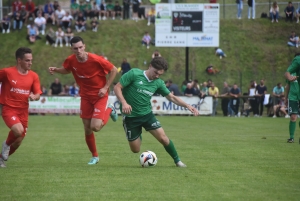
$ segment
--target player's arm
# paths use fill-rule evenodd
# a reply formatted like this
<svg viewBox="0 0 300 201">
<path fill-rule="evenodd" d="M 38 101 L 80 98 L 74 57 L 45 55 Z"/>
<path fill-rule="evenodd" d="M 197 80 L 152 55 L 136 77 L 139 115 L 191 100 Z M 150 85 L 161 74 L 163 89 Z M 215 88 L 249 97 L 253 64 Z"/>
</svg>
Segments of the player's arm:
<svg viewBox="0 0 300 201">
<path fill-rule="evenodd" d="M 190 111 L 196 116 L 199 114 L 198 110 L 190 105 L 184 102 L 183 100 L 176 96 L 171 93 L 170 93 L 166 96 L 165 96 L 168 100 L 176 104 L 177 105 L 187 108 Z"/>
<path fill-rule="evenodd" d="M 285 92 L 285 102 L 287 106 L 288 99 L 288 95 L 290 90 L 290 86 L 289 82 L 286 83 Z"/>
<path fill-rule="evenodd" d="M 127 103 L 123 95 L 122 90 L 123 86 L 122 86 L 119 81 L 114 87 L 114 90 L 115 94 L 122 105 L 122 113 L 129 114 L 130 114 L 132 110 L 131 106 Z"/>
<path fill-rule="evenodd" d="M 49 72 L 52 76 L 54 73 L 64 74 L 67 74 L 72 73 L 63 67 L 59 68 L 55 67 L 49 67 Z"/>
<path fill-rule="evenodd" d="M 114 65 L 112 69 L 110 72 L 105 86 L 99 90 L 99 94 L 97 94 L 101 97 L 104 96 L 109 88 L 118 72 L 118 70 Z"/>
</svg>

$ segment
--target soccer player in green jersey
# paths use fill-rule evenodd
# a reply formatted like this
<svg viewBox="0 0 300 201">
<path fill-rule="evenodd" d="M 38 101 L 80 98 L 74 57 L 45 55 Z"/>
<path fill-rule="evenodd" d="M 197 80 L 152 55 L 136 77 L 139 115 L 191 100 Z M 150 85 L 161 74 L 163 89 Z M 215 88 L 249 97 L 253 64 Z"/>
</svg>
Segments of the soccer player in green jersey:
<svg viewBox="0 0 300 201">
<path fill-rule="evenodd" d="M 160 94 L 175 104 L 186 108 L 192 112 L 195 116 L 199 114 L 197 109 L 186 103 L 181 99 L 173 95 L 166 87 L 164 81 L 158 78 L 168 69 L 168 65 L 165 59 L 161 57 L 155 57 L 150 64 L 148 70 L 133 69 L 123 75 L 118 83 L 114 86 L 114 91 L 121 104 L 121 110 L 123 117 L 123 126 L 132 152 L 136 153 L 140 152 L 142 127 L 144 127 L 146 131 L 148 131 L 163 145 L 165 149 L 173 159 L 177 167 L 186 167 L 186 165 L 181 162 L 174 145 L 172 141 L 166 136 L 165 132 L 161 126 L 160 123 L 153 114 L 150 101 L 153 94 L 156 93 Z"/>
<path fill-rule="evenodd" d="M 299 105 L 298 105 L 300 98 L 299 78 L 300 72 L 300 55 L 296 54 L 291 64 L 288 68 L 286 73 L 285 74 L 286 80 L 287 78 L 286 96 L 286 100 L 288 100 L 288 111 L 290 115 L 290 121 L 289 126 L 290 138 L 286 141 L 289 143 L 293 143 L 294 141 L 294 134 L 296 126 L 296 122 L 299 109 Z"/>
</svg>

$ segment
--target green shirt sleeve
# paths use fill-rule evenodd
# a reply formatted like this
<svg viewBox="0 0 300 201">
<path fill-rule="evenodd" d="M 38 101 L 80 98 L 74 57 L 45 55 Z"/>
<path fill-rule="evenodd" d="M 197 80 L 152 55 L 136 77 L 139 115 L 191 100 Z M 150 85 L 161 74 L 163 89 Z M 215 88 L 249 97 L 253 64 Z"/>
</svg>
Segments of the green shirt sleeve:
<svg viewBox="0 0 300 201">
<path fill-rule="evenodd" d="M 297 57 L 295 58 L 294 58 L 290 66 L 288 67 L 287 72 L 292 73 L 298 73 L 300 68 L 300 56 L 299 58 Z"/>
<path fill-rule="evenodd" d="M 122 76 L 120 80 L 120 84 L 121 84 L 123 88 L 131 84 L 132 81 L 133 83 L 134 78 L 134 74 L 135 70 L 133 69 L 129 71 L 123 75 Z"/>
<path fill-rule="evenodd" d="M 160 79 L 158 85 L 159 83 L 159 85 L 157 90 L 155 91 L 159 94 L 160 94 L 165 97 L 165 96 L 169 95 L 170 92 L 163 81 L 161 80 Z"/>
</svg>

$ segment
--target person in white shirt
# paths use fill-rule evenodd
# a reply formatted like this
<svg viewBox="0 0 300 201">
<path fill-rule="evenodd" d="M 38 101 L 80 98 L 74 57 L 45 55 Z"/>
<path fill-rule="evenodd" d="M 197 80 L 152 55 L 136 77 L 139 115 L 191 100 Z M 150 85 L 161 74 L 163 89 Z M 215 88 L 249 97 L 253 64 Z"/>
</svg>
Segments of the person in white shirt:
<svg viewBox="0 0 300 201">
<path fill-rule="evenodd" d="M 65 31 L 68 27 L 71 27 L 73 18 L 68 11 L 67 11 L 65 16 L 61 19 L 62 23 L 62 26 Z"/>
<path fill-rule="evenodd" d="M 64 33 L 62 29 L 61 28 L 58 28 L 57 32 L 56 30 L 56 40 L 55 47 L 59 46 L 58 45 L 58 41 L 60 43 L 60 47 L 63 47 L 63 43 Z"/>
<path fill-rule="evenodd" d="M 63 8 L 62 10 L 60 6 L 58 6 L 57 10 L 55 12 L 55 20 L 57 24 L 57 25 L 61 25 L 62 19 L 66 14 L 65 10 Z"/>
<path fill-rule="evenodd" d="M 34 23 L 38 29 L 41 33 L 43 36 L 45 33 L 46 24 L 46 20 L 43 16 L 42 18 L 42 15 L 43 14 L 39 13 L 37 18 L 35 18 Z"/>
</svg>

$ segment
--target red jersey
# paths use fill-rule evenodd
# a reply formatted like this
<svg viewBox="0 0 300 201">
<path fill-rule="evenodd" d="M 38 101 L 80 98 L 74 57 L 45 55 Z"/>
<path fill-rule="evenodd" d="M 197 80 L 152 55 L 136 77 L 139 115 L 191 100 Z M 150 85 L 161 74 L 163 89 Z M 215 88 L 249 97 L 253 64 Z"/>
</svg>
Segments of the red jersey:
<svg viewBox="0 0 300 201">
<path fill-rule="evenodd" d="M 114 65 L 102 57 L 92 53 L 88 53 L 88 58 L 86 62 L 78 62 L 75 54 L 70 56 L 64 61 L 63 65 L 66 70 L 71 71 L 76 81 L 80 88 L 79 92 L 81 97 L 94 96 L 98 96 L 99 90 L 106 85 L 106 75 L 113 69 Z M 108 91 L 107 93 L 106 95 L 108 95 Z"/>
<path fill-rule="evenodd" d="M 15 108 L 20 108 L 25 109 L 29 107 L 28 99 L 31 92 L 34 94 L 42 94 L 42 92 L 40 88 L 40 83 L 38 75 L 34 72 L 30 71 L 25 75 L 20 74 L 17 69 L 15 65 L 14 67 L 4 68 L 5 69 L 0 69 L 0 82 L 2 82 L 0 100 L 0 104 L 8 106 Z"/>
<path fill-rule="evenodd" d="M 20 1 L 16 1 L 12 3 L 13 12 L 20 11 L 21 10 L 21 6 L 24 4 Z"/>
<path fill-rule="evenodd" d="M 26 12 L 27 11 L 31 13 L 33 13 L 35 10 L 35 5 L 33 1 L 30 2 L 32 3 L 26 2 L 26 6 L 25 4 L 26 8 Z"/>
</svg>

